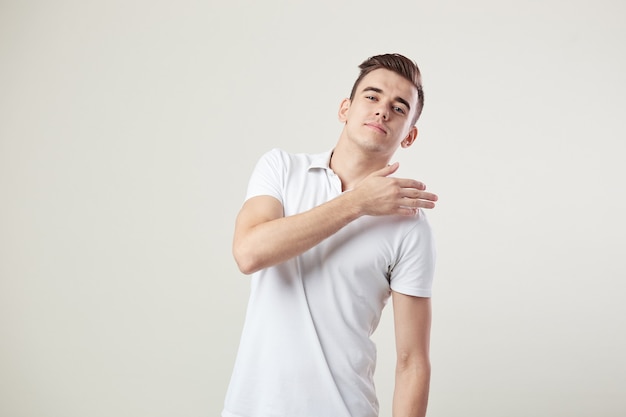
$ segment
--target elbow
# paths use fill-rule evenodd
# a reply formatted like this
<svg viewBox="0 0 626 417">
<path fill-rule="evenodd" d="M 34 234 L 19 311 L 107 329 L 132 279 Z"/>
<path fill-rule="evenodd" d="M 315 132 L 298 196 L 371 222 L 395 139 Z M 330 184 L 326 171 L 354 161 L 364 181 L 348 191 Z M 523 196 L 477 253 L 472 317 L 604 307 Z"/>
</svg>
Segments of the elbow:
<svg viewBox="0 0 626 417">
<path fill-rule="evenodd" d="M 236 262 L 241 273 L 245 274 L 246 275 L 250 275 L 256 272 L 262 268 L 256 268 L 253 263 L 246 262 L 244 261 L 240 261 L 236 260 Z"/>
<path fill-rule="evenodd" d="M 426 376 L 430 376 L 431 370 L 431 364 L 428 355 L 413 354 L 406 352 L 399 352 L 397 357 L 396 372 L 398 374 L 416 374 Z"/>
<path fill-rule="evenodd" d="M 233 256 L 238 267 L 241 272 L 246 275 L 249 275 L 254 273 L 261 269 L 259 263 L 250 251 L 247 251 L 239 245 L 233 245 Z"/>
</svg>

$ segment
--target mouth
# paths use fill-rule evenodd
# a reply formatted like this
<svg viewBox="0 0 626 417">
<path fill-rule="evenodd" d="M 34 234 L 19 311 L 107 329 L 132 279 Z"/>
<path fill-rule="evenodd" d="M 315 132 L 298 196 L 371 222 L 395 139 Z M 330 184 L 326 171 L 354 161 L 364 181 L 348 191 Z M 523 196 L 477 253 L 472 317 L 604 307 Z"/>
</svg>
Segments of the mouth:
<svg viewBox="0 0 626 417">
<path fill-rule="evenodd" d="M 369 127 L 371 129 L 376 131 L 380 133 L 386 134 L 387 132 L 383 125 L 373 122 L 368 122 L 370 123 L 365 123 L 365 126 Z"/>
</svg>

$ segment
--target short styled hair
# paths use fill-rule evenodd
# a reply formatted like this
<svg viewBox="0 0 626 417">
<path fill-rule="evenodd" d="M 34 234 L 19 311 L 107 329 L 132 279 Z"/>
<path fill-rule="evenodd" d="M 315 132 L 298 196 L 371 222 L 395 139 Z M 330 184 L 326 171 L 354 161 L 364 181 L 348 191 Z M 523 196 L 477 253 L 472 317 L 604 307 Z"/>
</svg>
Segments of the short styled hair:
<svg viewBox="0 0 626 417">
<path fill-rule="evenodd" d="M 361 71 L 352 88 L 349 100 L 353 100 L 358 85 L 367 74 L 377 69 L 386 69 L 394 72 L 411 82 L 417 88 L 418 96 L 418 101 L 414 118 L 412 124 L 416 123 L 422 111 L 424 103 L 424 96 L 420 71 L 416 63 L 408 58 L 402 55 L 394 53 L 395 54 L 385 54 L 373 56 L 365 60 L 358 66 Z"/>
</svg>

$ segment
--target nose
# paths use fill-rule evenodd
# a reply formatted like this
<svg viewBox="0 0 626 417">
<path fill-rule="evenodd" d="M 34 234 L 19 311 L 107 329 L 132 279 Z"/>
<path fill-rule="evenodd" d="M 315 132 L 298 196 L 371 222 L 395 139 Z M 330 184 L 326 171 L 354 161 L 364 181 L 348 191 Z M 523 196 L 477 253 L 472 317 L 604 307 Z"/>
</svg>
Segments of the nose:
<svg viewBox="0 0 626 417">
<path fill-rule="evenodd" d="M 379 116 L 383 118 L 383 120 L 387 120 L 389 115 L 388 110 L 384 107 L 381 106 L 380 108 L 376 110 L 376 116 Z"/>
</svg>

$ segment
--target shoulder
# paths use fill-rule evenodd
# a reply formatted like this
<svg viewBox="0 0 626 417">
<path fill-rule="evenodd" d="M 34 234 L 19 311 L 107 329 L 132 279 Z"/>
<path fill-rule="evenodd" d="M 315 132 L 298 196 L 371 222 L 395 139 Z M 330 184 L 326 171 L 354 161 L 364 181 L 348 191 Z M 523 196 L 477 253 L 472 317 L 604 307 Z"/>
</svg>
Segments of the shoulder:
<svg viewBox="0 0 626 417">
<path fill-rule="evenodd" d="M 419 209 L 415 216 L 407 218 L 407 227 L 404 228 L 405 232 L 403 237 L 403 241 L 407 241 L 422 245 L 432 245 L 434 240 L 433 231 L 426 214 L 423 209 Z"/>
<path fill-rule="evenodd" d="M 396 249 L 397 256 L 413 256 L 419 253 L 435 253 L 435 244 L 434 233 L 424 210 L 420 209 L 416 215 L 411 217 L 401 216 L 390 217 L 386 223 L 384 231 L 386 235 Z"/>
<path fill-rule="evenodd" d="M 388 231 L 396 233 L 401 238 L 405 238 L 409 236 L 422 235 L 426 235 L 430 237 L 432 234 L 432 229 L 425 212 L 423 209 L 419 209 L 415 216 L 400 216 L 374 217 L 372 221 L 377 221 L 383 224 Z"/>
<path fill-rule="evenodd" d="M 328 164 L 328 161 L 330 157 L 330 151 L 315 154 L 305 153 L 292 153 L 279 148 L 273 148 L 261 156 L 259 163 L 269 165 L 276 167 L 293 168 L 297 169 L 300 168 L 307 169 L 313 167 L 321 167 Z"/>
</svg>

